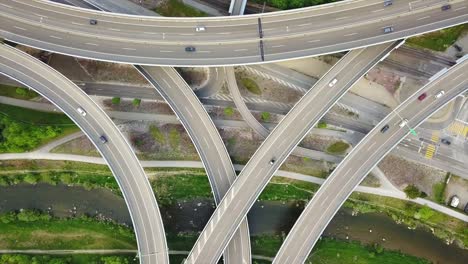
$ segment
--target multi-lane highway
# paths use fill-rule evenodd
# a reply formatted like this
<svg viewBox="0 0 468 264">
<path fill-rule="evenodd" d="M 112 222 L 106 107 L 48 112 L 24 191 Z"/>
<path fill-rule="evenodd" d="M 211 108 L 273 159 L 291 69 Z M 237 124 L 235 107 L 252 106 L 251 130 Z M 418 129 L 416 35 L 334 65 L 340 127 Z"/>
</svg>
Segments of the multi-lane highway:
<svg viewBox="0 0 468 264">
<path fill-rule="evenodd" d="M 195 146 L 205 168 L 213 192 L 215 203 L 220 201 L 236 178 L 236 174 L 229 155 L 221 138 L 216 128 L 208 114 L 194 93 L 192 89 L 178 73 L 174 68 L 151 66 L 135 66 L 140 72 L 156 89 L 171 107 L 176 114 L 186 130 Z M 247 219 L 242 224 L 225 251 L 225 257 L 226 263 L 235 263 L 245 264 L 251 262 L 250 247 L 250 239 Z"/>
<path fill-rule="evenodd" d="M 308 204 L 290 232 L 277 255 L 273 263 L 304 263 L 312 248 L 329 222 L 353 190 L 364 178 L 371 169 L 394 147 L 409 133 L 411 129 L 416 127 L 425 120 L 433 113 L 442 107 L 455 97 L 468 89 L 468 79 L 465 78 L 468 71 L 468 59 L 454 67 L 443 75 L 422 88 L 393 111 L 372 130 L 347 156 L 327 179 Z M 417 97 L 425 91 L 429 96 L 423 101 L 419 101 Z M 445 95 L 437 99 L 435 95 L 441 90 L 445 90 Z M 389 125 L 388 131 L 384 133 L 380 131 L 384 125 Z M 408 123 L 403 127 L 399 126 L 403 119 L 407 119 Z"/>
<path fill-rule="evenodd" d="M 130 146 L 113 122 L 83 91 L 61 74 L 31 56 L 5 45 L 0 45 L 0 73 L 18 81 L 29 88 L 33 89 L 52 102 L 72 119 L 82 130 L 94 144 L 108 164 L 116 179 L 121 189 L 129 210 L 135 230 L 141 263 L 168 263 L 168 253 L 162 220 L 156 200 L 149 182 L 142 167 Z M 85 117 L 76 110 L 81 107 L 86 113 Z M 108 142 L 103 142 L 100 137 L 105 136 Z"/>
<path fill-rule="evenodd" d="M 360 0 L 339 2 L 331 5 L 285 11 L 243 16 L 200 18 L 177 18 L 135 16 L 109 13 L 77 8 L 39 0 L 32 1 L 0 0 L 0 37 L 16 42 L 46 50 L 81 57 L 135 64 L 168 65 L 174 66 L 231 65 L 267 62 L 337 52 L 394 40 L 467 22 L 468 18 L 468 0 L 451 0 L 452 9 L 442 12 L 441 7 L 446 1 L 435 0 L 415 1 L 395 0 L 392 6 L 384 7 L 381 0 Z M 394 32 L 383 34 L 383 27 L 393 26 Z M 195 47 L 196 51 L 188 52 L 184 49 L 189 46 Z M 203 26 L 206 31 L 196 31 L 197 26 Z M 97 25 L 91 25 L 89 19 L 96 19 Z"/>
<path fill-rule="evenodd" d="M 215 263 L 218 259 L 232 236 L 261 192 L 275 172 L 306 134 L 346 91 L 375 64 L 397 46 L 397 42 L 351 51 L 345 56 L 320 80 L 314 86 L 291 110 L 275 128 L 251 158 L 218 206 L 199 237 L 185 263 Z"/>
</svg>

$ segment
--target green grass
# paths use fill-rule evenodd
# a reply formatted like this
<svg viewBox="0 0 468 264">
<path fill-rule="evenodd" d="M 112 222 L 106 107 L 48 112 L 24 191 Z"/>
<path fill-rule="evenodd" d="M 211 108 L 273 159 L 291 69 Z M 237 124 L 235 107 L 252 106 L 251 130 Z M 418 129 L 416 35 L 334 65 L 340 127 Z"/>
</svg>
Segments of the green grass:
<svg viewBox="0 0 468 264">
<path fill-rule="evenodd" d="M 177 149 L 179 147 L 180 143 L 180 133 L 176 130 L 178 129 L 172 128 L 169 132 L 169 142 L 171 146 L 173 149 Z"/>
<path fill-rule="evenodd" d="M 436 51 L 445 51 L 449 46 L 453 45 L 462 34 L 468 30 L 468 24 L 464 24 L 462 25 L 456 26 L 434 32 L 425 34 L 420 36 L 413 37 L 406 40 L 406 43 L 412 46 L 421 47 Z"/>
<path fill-rule="evenodd" d="M 18 87 L 1 84 L 0 85 L 0 96 L 4 96 L 13 98 L 17 99 L 28 100 L 34 98 L 38 96 L 38 94 L 32 90 L 25 88 Z"/>
<path fill-rule="evenodd" d="M 136 249 L 136 242 L 135 237 L 131 229 L 111 222 L 102 222 L 89 218 L 84 217 L 68 219 L 52 218 L 46 220 L 44 216 L 36 220 L 30 217 L 28 221 L 21 220 L 17 217 L 11 217 L 11 213 L 2 215 L 0 220 L 0 248 L 7 249 L 112 249 Z"/>
<path fill-rule="evenodd" d="M 243 86 L 250 92 L 254 94 L 261 95 L 262 93 L 261 89 L 259 87 L 255 81 L 249 78 L 242 78 L 241 81 Z"/>
<path fill-rule="evenodd" d="M 288 9 L 292 9 L 310 6 L 318 5 L 335 2 L 342 0 L 266 0 L 266 4 L 269 6 L 284 10 Z M 260 5 L 264 5 L 263 4 L 265 0 L 251 0 L 251 1 Z"/>
<path fill-rule="evenodd" d="M 231 107 L 226 107 L 224 110 L 224 114 L 226 117 L 230 117 L 233 116 L 234 112 L 234 109 Z"/>
<path fill-rule="evenodd" d="M 313 195 L 313 193 L 320 187 L 316 184 L 302 181 L 294 180 L 282 177 L 273 177 L 259 197 L 260 200 L 269 201 L 308 201 Z"/>
<path fill-rule="evenodd" d="M 135 254 L 111 255 L 100 255 L 84 254 L 62 255 L 43 255 L 9 254 L 2 254 L 0 257 L 0 263 L 17 264 L 85 264 L 137 264 L 139 260 L 135 259 Z"/>
<path fill-rule="evenodd" d="M 163 16 L 172 17 L 205 17 L 209 15 L 206 13 L 184 4 L 182 1 L 178 0 L 169 0 L 154 9 L 155 12 Z"/>
<path fill-rule="evenodd" d="M 261 120 L 265 122 L 266 122 L 270 121 L 271 117 L 271 114 L 268 112 L 262 112 L 261 115 Z"/>
<path fill-rule="evenodd" d="M 157 178 L 151 182 L 156 195 L 157 200 L 161 204 L 170 204 L 178 200 L 185 199 L 208 198 L 213 198 L 212 194 L 208 179 L 204 173 L 200 174 L 181 174 L 183 173 L 172 176 L 162 176 Z"/>
<path fill-rule="evenodd" d="M 69 119 L 65 114 L 59 113 L 54 113 L 38 111 L 10 105 L 0 104 L 0 112 L 14 120 L 34 125 L 46 125 L 69 126 L 75 126 L 72 120 Z"/>
<path fill-rule="evenodd" d="M 328 147 L 326 151 L 331 154 L 344 154 L 345 152 L 350 146 L 348 143 L 341 141 L 339 141 L 334 143 L 329 146 Z"/>
<path fill-rule="evenodd" d="M 324 128 L 322 129 L 327 128 L 327 123 L 326 122 L 321 120 L 321 121 L 318 122 L 317 127 L 318 128 Z"/>
<path fill-rule="evenodd" d="M 160 144 L 165 144 L 165 137 L 164 135 L 157 126 L 153 125 L 151 125 L 149 129 L 150 129 L 150 133 L 155 141 L 159 143 Z"/>
<path fill-rule="evenodd" d="M 433 200 L 440 204 L 445 204 L 445 192 L 447 184 L 446 183 L 449 177 L 450 177 L 450 173 L 447 173 L 445 178 L 444 181 L 437 183 L 433 185 Z"/>
</svg>

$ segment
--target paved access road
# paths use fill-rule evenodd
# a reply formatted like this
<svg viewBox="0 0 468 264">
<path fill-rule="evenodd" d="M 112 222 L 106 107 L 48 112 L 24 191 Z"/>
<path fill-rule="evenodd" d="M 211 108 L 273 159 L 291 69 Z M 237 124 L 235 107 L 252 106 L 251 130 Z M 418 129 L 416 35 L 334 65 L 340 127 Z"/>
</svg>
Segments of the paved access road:
<svg viewBox="0 0 468 264">
<path fill-rule="evenodd" d="M 275 61 L 342 51 L 389 41 L 466 22 L 468 18 L 468 0 L 451 0 L 452 8 L 448 11 L 441 11 L 441 5 L 446 1 L 430 0 L 409 2 L 404 0 L 395 0 L 392 6 L 384 8 L 381 0 L 365 0 L 345 1 L 330 5 L 279 12 L 242 16 L 201 18 L 183 18 L 149 17 L 115 14 L 77 8 L 44 1 L 0 0 L 0 36 L 11 41 L 55 52 L 81 57 L 143 65 L 199 66 L 230 65 L 263 63 L 259 45 L 263 47 L 265 62 Z M 385 26 L 393 26 L 394 33 L 382 34 Z M 196 32 L 195 27 L 202 25 L 206 27 L 205 32 Z M 197 52 L 185 52 L 186 46 L 194 46 Z M 98 25 L 90 25 L 90 19 L 97 19 Z M 260 24 L 263 38 L 260 45 Z"/>
<path fill-rule="evenodd" d="M 168 103 L 176 114 L 188 133 L 198 152 L 204 165 L 214 196 L 215 202 L 218 204 L 236 178 L 236 173 L 232 164 L 230 157 L 220 136 L 217 129 L 205 109 L 196 96 L 191 88 L 173 67 L 136 66 L 137 70 L 150 82 Z M 243 221 L 235 236 L 226 249 L 225 254 L 227 263 L 251 263 L 250 248 L 250 239 L 247 221 Z"/>
<path fill-rule="evenodd" d="M 458 95 L 468 90 L 468 80 L 466 76 L 468 69 L 468 60 L 457 65 L 440 77 L 425 86 L 394 110 L 384 119 L 352 150 L 327 179 L 308 204 L 284 242 L 273 263 L 303 263 L 307 258 L 314 245 L 339 208 L 372 168 L 409 133 L 409 129 L 417 126 L 425 120 L 432 114 Z M 425 91 L 429 96 L 423 101 L 419 101 L 417 97 Z M 399 125 L 403 118 L 409 119 L 408 124 L 401 129 Z M 434 96 L 441 90 L 445 90 L 445 95 L 437 100 Z M 380 132 L 381 128 L 388 124 L 390 127 L 386 133 Z"/>
<path fill-rule="evenodd" d="M 309 91 L 282 120 L 271 133 L 251 158 L 218 206 L 199 237 L 185 263 L 216 263 L 227 244 L 241 222 L 245 217 L 250 208 L 275 172 L 307 133 L 346 91 L 375 64 L 397 46 L 396 42 L 352 51 L 345 56 L 320 80 Z M 333 86 L 329 85 L 334 79 L 338 80 Z"/>
<path fill-rule="evenodd" d="M 157 203 L 151 187 L 143 169 L 133 151 L 111 119 L 79 88 L 62 75 L 38 60 L 24 53 L 5 45 L 0 45 L 0 72 L 20 82 L 26 86 L 36 91 L 52 102 L 71 118 L 82 130 L 95 145 L 106 161 L 118 182 L 129 210 L 135 230 L 141 263 L 155 264 L 169 263 L 168 254 L 163 224 Z M 76 111 L 79 106 L 88 113 L 84 117 Z M 100 141 L 100 135 L 105 135 L 108 140 L 105 144 Z"/>
</svg>

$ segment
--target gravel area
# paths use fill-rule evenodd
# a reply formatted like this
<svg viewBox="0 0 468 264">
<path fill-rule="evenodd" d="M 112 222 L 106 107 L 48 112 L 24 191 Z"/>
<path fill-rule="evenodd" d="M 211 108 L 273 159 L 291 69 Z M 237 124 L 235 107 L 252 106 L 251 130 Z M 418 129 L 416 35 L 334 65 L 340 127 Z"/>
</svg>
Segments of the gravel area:
<svg viewBox="0 0 468 264">
<path fill-rule="evenodd" d="M 173 111 L 167 103 L 158 101 L 148 100 L 142 100 L 140 106 L 137 107 L 133 105 L 132 100 L 128 99 L 121 99 L 121 102 L 118 104 L 113 104 L 111 99 L 107 97 L 102 97 L 100 101 L 102 106 L 103 105 L 106 110 L 115 111 L 129 112 L 150 113 L 161 114 L 174 115 Z"/>
<path fill-rule="evenodd" d="M 468 180 L 466 180 L 460 177 L 456 176 L 452 176 L 449 181 L 446 188 L 445 195 L 446 202 L 449 203 L 451 198 L 455 195 L 460 199 L 460 203 L 458 207 L 458 208 L 463 210 L 466 204 L 468 204 Z"/>
<path fill-rule="evenodd" d="M 312 135 L 308 134 L 302 141 L 299 145 L 305 148 L 321 151 L 325 152 L 329 146 L 338 141 L 344 141 L 344 140 L 326 136 L 318 135 Z"/>
<path fill-rule="evenodd" d="M 83 69 L 87 73 L 93 77 L 93 80 L 103 82 L 119 82 L 137 84 L 148 85 L 147 81 L 133 66 L 125 64 L 121 64 L 99 61 L 90 60 L 84 59 L 77 59 L 78 63 Z"/>
<path fill-rule="evenodd" d="M 445 171 L 440 170 L 404 159 L 393 155 L 389 155 L 381 161 L 378 165 L 392 183 L 398 188 L 402 190 L 408 185 L 413 184 L 418 187 L 421 191 L 425 192 L 428 196 L 432 196 L 432 189 L 434 184 L 444 181 L 446 175 Z"/>
<path fill-rule="evenodd" d="M 205 108 L 212 119 L 234 120 L 242 121 L 243 120 L 241 115 L 240 114 L 237 110 L 237 109 L 233 107 L 232 110 L 233 110 L 233 114 L 230 116 L 226 115 L 225 112 L 225 107 L 214 106 L 210 106 L 204 105 Z"/>
</svg>

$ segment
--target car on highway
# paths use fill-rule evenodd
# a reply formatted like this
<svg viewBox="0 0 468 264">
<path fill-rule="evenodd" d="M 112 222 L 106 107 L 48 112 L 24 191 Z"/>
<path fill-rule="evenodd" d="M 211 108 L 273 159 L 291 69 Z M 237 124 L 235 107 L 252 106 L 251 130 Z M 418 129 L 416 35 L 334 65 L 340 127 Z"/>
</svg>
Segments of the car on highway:
<svg viewBox="0 0 468 264">
<path fill-rule="evenodd" d="M 187 46 L 186 48 L 185 46 L 185 51 L 188 52 L 195 52 L 196 50 L 197 49 L 193 46 Z"/>
<path fill-rule="evenodd" d="M 441 143 L 445 144 L 446 145 L 451 145 L 451 141 L 448 139 L 443 138 L 442 140 L 441 138 Z"/>
<path fill-rule="evenodd" d="M 272 165 L 277 161 L 275 159 L 271 159 L 269 162 L 270 165 Z"/>
<path fill-rule="evenodd" d="M 385 0 L 384 3 L 384 7 L 391 6 L 393 4 L 393 0 Z"/>
<path fill-rule="evenodd" d="M 383 33 L 386 34 L 390 33 L 394 31 L 394 28 L 392 26 L 388 26 L 383 28 Z"/>
<path fill-rule="evenodd" d="M 101 135 L 99 139 L 102 141 L 100 142 L 104 144 L 108 142 L 107 138 L 105 137 L 107 136 Z"/>
<path fill-rule="evenodd" d="M 408 122 L 408 118 L 407 120 L 406 118 L 404 119 L 399 123 L 399 127 L 401 128 L 405 126 L 405 124 L 406 126 Z"/>
<path fill-rule="evenodd" d="M 87 115 L 86 111 L 82 108 L 80 107 L 78 107 L 77 110 L 77 112 L 81 114 L 83 117 Z"/>
<path fill-rule="evenodd" d="M 95 19 L 90 19 L 89 21 L 90 25 L 97 25 L 98 21 Z"/>
<path fill-rule="evenodd" d="M 438 92 L 435 96 L 436 100 L 437 99 L 441 97 L 445 94 L 445 91 L 442 90 Z"/>
<path fill-rule="evenodd" d="M 337 78 L 334 78 L 328 85 L 329 87 L 333 87 L 337 82 L 338 81 Z"/>
<path fill-rule="evenodd" d="M 418 99 L 419 101 L 423 101 L 427 96 L 427 93 L 424 93 L 420 95 L 419 94 Z"/>
<path fill-rule="evenodd" d="M 380 132 L 383 133 L 384 133 L 389 129 L 389 125 L 387 123 L 385 126 L 381 128 Z"/>
<path fill-rule="evenodd" d="M 456 208 L 459 205 L 460 201 L 459 197 L 456 195 L 452 196 L 449 206 L 450 205 L 452 207 Z"/>
<path fill-rule="evenodd" d="M 202 32 L 206 31 L 206 27 L 204 26 L 196 26 L 195 30 L 197 31 L 195 32 Z"/>
<path fill-rule="evenodd" d="M 449 4 L 445 4 L 447 5 L 443 5 L 441 8 L 442 11 L 445 11 L 451 9 L 451 5 Z"/>
</svg>

